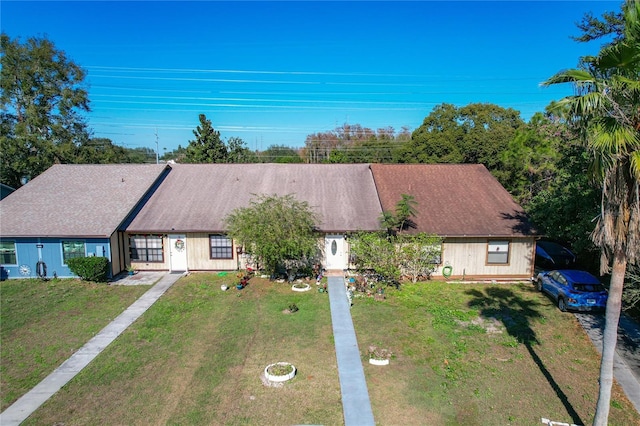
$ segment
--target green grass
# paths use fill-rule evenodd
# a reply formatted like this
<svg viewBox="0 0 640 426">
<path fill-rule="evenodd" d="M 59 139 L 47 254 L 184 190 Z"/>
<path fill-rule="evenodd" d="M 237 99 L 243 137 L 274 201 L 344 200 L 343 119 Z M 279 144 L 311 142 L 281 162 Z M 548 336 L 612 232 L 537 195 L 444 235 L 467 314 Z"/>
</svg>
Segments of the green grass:
<svg viewBox="0 0 640 426">
<path fill-rule="evenodd" d="M 77 280 L 55 280 L 45 281 L 33 279 L 9 280 L 0 283 L 0 338 L 2 342 L 0 349 L 0 385 L 1 405 L 3 410 L 38 383 L 132 303 L 150 287 L 146 286 L 133 286 L 129 287 L 90 283 Z"/>
<path fill-rule="evenodd" d="M 327 293 L 291 291 L 290 285 L 254 278 L 245 290 L 220 291 L 220 283 L 233 284 L 234 277 L 202 273 L 182 278 L 93 362 L 29 418 L 24 424 L 103 424 L 236 425 L 343 424 L 341 401 Z M 559 311 L 549 299 L 534 290 L 531 285 L 430 283 L 404 284 L 400 290 L 387 289 L 384 302 L 357 296 L 351 309 L 375 418 L 378 424 L 489 425 L 538 425 L 542 417 L 569 423 L 590 424 L 596 404 L 599 356 L 573 316 Z M 38 336 L 43 359 L 59 341 L 73 335 L 73 326 L 62 324 L 78 318 L 97 324 L 85 328 L 98 331 L 108 316 L 90 320 L 104 298 L 114 297 L 108 287 L 87 288 L 95 292 L 90 298 L 66 281 L 51 289 L 45 283 L 38 292 L 24 286 L 3 291 L 2 317 L 16 335 L 6 343 L 3 326 L 3 353 L 17 353 L 34 331 L 27 323 L 43 324 L 62 318 Z M 266 365 L 280 361 L 292 362 L 299 371 L 295 378 L 280 388 L 266 387 L 259 377 Z M 610 425 L 640 424 L 640 417 L 616 384 L 613 389 Z M 366 352 L 370 345 L 392 350 L 391 364 L 383 367 L 368 365 Z M 285 313 L 294 302 L 300 309 L 294 314 Z M 19 386 L 17 382 L 3 382 L 3 389 Z M 28 309 L 31 299 L 40 308 Z M 60 326 L 69 332 L 55 334 Z M 24 314 L 34 317 L 25 324 Z M 55 310 L 53 317 L 41 312 Z M 73 305 L 74 315 L 65 315 Z M 122 310 L 131 302 L 122 301 Z"/>
<path fill-rule="evenodd" d="M 341 398 L 332 335 L 327 295 L 312 291 L 303 293 L 293 292 L 287 284 L 273 283 L 256 278 L 252 279 L 248 287 L 240 291 L 232 288 L 225 292 L 220 290 L 220 284 L 233 278 L 204 274 L 194 274 L 180 280 L 153 306 L 92 363 L 30 418 L 25 424 L 48 424 L 58 422 L 73 424 L 296 424 L 312 423 L 338 424 L 342 422 Z M 298 370 L 297 376 L 281 388 L 266 387 L 260 377 L 266 365 L 279 361 L 292 362 Z M 284 312 L 292 302 L 300 308 L 294 315 Z"/>
<path fill-rule="evenodd" d="M 569 423 L 588 424 L 592 421 L 597 397 L 597 382 L 599 370 L 599 356 L 572 314 L 560 313 L 549 299 L 534 290 L 530 284 L 462 284 L 430 282 L 403 285 L 400 290 L 387 289 L 387 299 L 381 302 L 370 299 L 356 299 L 352 315 L 361 350 L 371 344 L 387 346 L 397 355 L 388 367 L 364 366 L 375 418 L 379 424 L 415 424 L 415 419 L 424 418 L 431 424 L 449 425 L 538 424 L 542 417 Z M 610 416 L 610 425 L 640 424 L 640 417 L 616 384 Z"/>
</svg>

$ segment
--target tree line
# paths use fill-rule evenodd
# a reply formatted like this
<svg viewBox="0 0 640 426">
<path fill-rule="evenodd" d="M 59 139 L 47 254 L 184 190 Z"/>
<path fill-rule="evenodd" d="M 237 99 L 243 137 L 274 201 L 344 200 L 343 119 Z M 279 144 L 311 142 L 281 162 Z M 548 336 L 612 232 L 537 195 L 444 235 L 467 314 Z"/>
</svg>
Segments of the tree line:
<svg viewBox="0 0 640 426">
<path fill-rule="evenodd" d="M 640 244 L 640 2 L 626 0 L 619 12 L 606 13 L 601 19 L 588 14 L 578 25 L 581 35 L 574 39 L 579 42 L 605 40 L 597 55 L 580 58 L 578 68 L 559 72 L 547 80 L 544 85 L 571 84 L 575 94 L 551 104 L 524 123 L 518 111 L 491 104 L 471 104 L 462 107 L 444 103 L 435 107 L 416 130 L 385 128 L 374 130 L 355 124 L 345 124 L 332 131 L 309 135 L 300 150 L 274 145 L 263 152 L 250 151 L 239 137 L 223 141 L 205 114 L 200 114 L 193 141 L 162 157 L 182 162 L 209 163 L 293 162 L 324 163 L 482 163 L 523 207 L 542 234 L 569 244 L 579 255 L 585 269 L 599 268 L 602 274 L 611 273 L 610 292 L 605 332 L 600 394 L 594 424 L 606 424 L 612 380 L 613 353 L 626 274 L 628 287 L 637 282 Z M 81 114 L 89 111 L 89 96 L 84 84 L 85 72 L 47 39 L 30 38 L 24 44 L 2 33 L 0 37 L 1 68 L 0 73 L 0 120 L 1 183 L 18 188 L 24 177 L 34 177 L 55 163 L 104 163 L 143 162 L 154 150 L 144 149 L 132 150 L 116 146 L 109 139 L 93 138 Z"/>
</svg>

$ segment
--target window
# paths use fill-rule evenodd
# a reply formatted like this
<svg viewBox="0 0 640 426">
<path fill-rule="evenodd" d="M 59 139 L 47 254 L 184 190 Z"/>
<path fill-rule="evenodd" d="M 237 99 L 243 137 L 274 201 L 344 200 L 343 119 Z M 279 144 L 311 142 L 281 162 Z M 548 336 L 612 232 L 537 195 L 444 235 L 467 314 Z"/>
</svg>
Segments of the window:
<svg viewBox="0 0 640 426">
<path fill-rule="evenodd" d="M 232 240 L 223 235 L 210 235 L 210 253 L 211 259 L 233 259 L 233 247 Z"/>
<path fill-rule="evenodd" d="M 17 265 L 17 260 L 15 242 L 13 241 L 2 241 L 0 244 L 0 264 L 9 265 Z"/>
<path fill-rule="evenodd" d="M 509 241 L 490 241 L 488 244 L 487 264 L 507 264 L 509 261 Z"/>
<path fill-rule="evenodd" d="M 130 261 L 153 262 L 163 262 L 163 235 L 130 235 Z"/>
<path fill-rule="evenodd" d="M 85 241 L 62 241 L 63 261 L 64 265 L 68 259 L 74 258 L 85 257 Z"/>
</svg>

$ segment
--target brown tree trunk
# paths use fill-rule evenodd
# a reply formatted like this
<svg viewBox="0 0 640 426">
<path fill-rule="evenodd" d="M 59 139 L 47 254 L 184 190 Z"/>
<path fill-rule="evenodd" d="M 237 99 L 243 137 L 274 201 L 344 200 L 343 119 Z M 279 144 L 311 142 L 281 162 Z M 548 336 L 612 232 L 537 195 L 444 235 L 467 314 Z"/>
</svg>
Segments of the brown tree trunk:
<svg viewBox="0 0 640 426">
<path fill-rule="evenodd" d="M 616 345 L 618 336 L 617 332 L 621 310 L 622 298 L 622 294 L 627 261 L 623 250 L 617 250 L 614 255 L 611 280 L 606 308 L 605 325 L 603 333 L 603 344 L 599 383 L 599 393 L 593 425 L 596 426 L 607 426 L 608 420 L 613 380 L 613 369 Z"/>
</svg>

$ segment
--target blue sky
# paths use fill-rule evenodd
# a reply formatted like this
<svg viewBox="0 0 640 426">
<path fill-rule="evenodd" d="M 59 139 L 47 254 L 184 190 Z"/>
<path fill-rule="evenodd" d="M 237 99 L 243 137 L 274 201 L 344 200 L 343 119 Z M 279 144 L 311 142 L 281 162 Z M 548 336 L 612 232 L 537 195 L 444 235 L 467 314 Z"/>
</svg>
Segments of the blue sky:
<svg viewBox="0 0 640 426">
<path fill-rule="evenodd" d="M 600 43 L 578 44 L 569 38 L 579 33 L 575 25 L 586 12 L 620 11 L 620 1 L 522 1 L 298 2 L 240 1 L 234 2 L 106 1 L 35 2 L 3 0 L 0 4 L 1 28 L 12 38 L 47 37 L 86 71 L 92 110 L 87 119 L 95 137 L 104 137 L 126 147 L 156 147 L 156 134 L 160 153 L 187 145 L 199 123 L 197 115 L 204 113 L 224 138 L 241 137 L 249 148 L 263 150 L 272 145 L 303 146 L 307 135 L 330 131 L 347 122 L 375 129 L 391 126 L 397 131 L 405 127 L 415 130 L 436 105 L 447 102 L 460 106 L 480 102 L 515 108 L 526 121 L 553 100 L 572 93 L 570 87 L 542 88 L 538 84 L 561 69 L 576 67 L 579 56 L 598 53 Z"/>
</svg>

